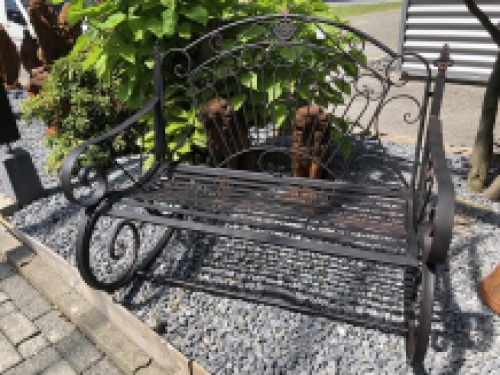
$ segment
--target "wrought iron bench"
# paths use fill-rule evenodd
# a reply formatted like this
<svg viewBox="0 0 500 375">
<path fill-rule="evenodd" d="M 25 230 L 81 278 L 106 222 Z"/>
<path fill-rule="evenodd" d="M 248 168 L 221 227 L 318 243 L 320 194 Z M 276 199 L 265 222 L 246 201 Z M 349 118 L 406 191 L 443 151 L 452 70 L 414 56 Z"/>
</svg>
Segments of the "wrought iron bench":
<svg viewBox="0 0 500 375">
<path fill-rule="evenodd" d="M 447 68 L 451 63 L 446 45 L 441 52 L 434 88 L 431 92 L 431 65 L 419 55 L 403 56 L 408 62 L 424 65 L 429 73 L 420 99 L 406 92 L 408 80 L 396 72 L 403 58 L 369 36 L 346 25 L 312 17 L 297 15 L 276 15 L 251 18 L 223 25 L 185 47 L 161 51 L 157 41 L 154 51 L 154 97 L 132 117 L 112 131 L 79 145 L 67 156 L 60 177 L 67 199 L 86 208 L 77 236 L 76 263 L 83 279 L 92 287 L 111 292 L 138 278 L 278 306 L 295 311 L 402 333 L 406 338 L 408 362 L 415 364 L 423 362 L 430 335 L 437 264 L 445 262 L 452 234 L 454 191 L 444 154 L 440 109 Z M 186 234 L 213 240 L 210 246 L 217 246 L 218 239 L 231 239 L 248 244 L 242 257 L 251 260 L 255 252 L 285 251 L 293 259 L 307 253 L 311 263 L 329 260 L 329 267 L 320 267 L 327 280 L 339 275 L 327 297 L 293 286 L 288 274 L 279 274 L 280 267 L 296 267 L 295 263 L 263 261 L 260 270 L 276 265 L 276 271 L 264 273 L 261 289 L 256 284 L 209 282 L 193 271 L 185 277 L 158 273 L 164 254 L 170 252 L 169 241 Z M 142 154 L 135 158 L 113 160 L 113 168 L 81 166 L 78 160 L 88 148 L 103 144 L 136 126 L 151 137 L 140 120 L 152 110 L 154 117 L 154 148 L 149 155 L 155 161 L 145 169 Z M 413 113 L 405 113 L 401 103 L 396 112 L 402 125 L 416 128 L 415 160 L 405 166 L 387 151 L 379 135 L 379 122 L 386 106 L 402 102 L 413 106 Z M 111 188 L 119 171 L 131 181 L 128 186 Z M 375 61 L 365 58 L 375 50 L 384 57 Z M 185 123 L 174 119 L 186 113 L 194 114 Z M 101 245 L 104 238 L 110 243 L 107 250 Z M 364 290 L 357 296 L 353 284 Z M 230 245 L 233 256 L 240 250 Z"/>
</svg>

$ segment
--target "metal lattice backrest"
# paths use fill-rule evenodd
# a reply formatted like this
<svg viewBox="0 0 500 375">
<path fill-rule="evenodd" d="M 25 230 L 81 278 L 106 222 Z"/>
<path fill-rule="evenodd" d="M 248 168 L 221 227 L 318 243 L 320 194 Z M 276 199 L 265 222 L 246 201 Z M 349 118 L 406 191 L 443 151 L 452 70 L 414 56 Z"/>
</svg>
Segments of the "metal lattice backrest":
<svg viewBox="0 0 500 375">
<path fill-rule="evenodd" d="M 354 159 L 361 157 L 360 149 L 367 149 L 363 137 L 352 133 L 378 131 L 378 118 L 385 105 L 395 99 L 404 99 L 412 105 L 411 111 L 401 112 L 401 122 L 417 124 L 422 128 L 427 98 L 418 99 L 403 92 L 392 94 L 395 88 L 405 87 L 406 81 L 395 75 L 401 59 L 386 47 L 364 34 L 345 25 L 322 19 L 298 15 L 274 15 L 253 18 L 221 26 L 182 49 L 172 49 L 163 54 L 163 63 L 166 127 L 171 147 L 187 131 L 179 117 L 188 118 L 195 130 L 186 145 L 174 157 L 191 150 L 193 145 L 208 148 L 213 165 L 236 169 L 280 171 L 284 173 L 295 170 L 296 176 L 316 178 L 337 178 L 348 171 Z M 186 98 L 184 103 L 175 102 L 169 107 L 169 98 Z M 181 79 L 184 84 L 170 84 Z M 425 59 L 421 62 L 428 67 Z"/>
</svg>

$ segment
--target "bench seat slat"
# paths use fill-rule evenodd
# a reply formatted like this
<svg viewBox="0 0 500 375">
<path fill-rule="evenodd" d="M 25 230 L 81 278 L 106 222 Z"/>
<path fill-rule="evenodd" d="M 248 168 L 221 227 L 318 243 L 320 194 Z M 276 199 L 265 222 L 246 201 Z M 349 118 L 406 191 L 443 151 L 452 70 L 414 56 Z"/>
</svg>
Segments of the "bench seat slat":
<svg viewBox="0 0 500 375">
<path fill-rule="evenodd" d="M 223 168 L 208 168 L 205 166 L 174 164 L 166 165 L 160 169 L 159 174 L 164 175 L 170 173 L 174 175 L 183 175 L 202 180 L 205 179 L 214 182 L 214 178 L 219 178 L 221 182 L 225 182 L 236 185 L 240 183 L 257 188 L 270 185 L 274 187 L 307 187 L 346 193 L 346 194 L 359 193 L 366 194 L 371 193 L 380 197 L 397 198 L 410 196 L 411 192 L 407 189 L 393 188 L 385 186 L 370 186 L 352 183 L 323 180 L 317 180 L 305 178 L 282 176 L 278 177 L 267 173 L 261 173 L 227 169 Z"/>
<path fill-rule="evenodd" d="M 405 254 L 401 255 L 365 251 L 339 245 L 308 241 L 299 240 L 291 238 L 278 236 L 273 234 L 223 227 L 202 223 L 158 216 L 140 214 L 120 209 L 113 208 L 108 211 L 109 215 L 125 219 L 144 221 L 157 224 L 164 225 L 174 228 L 206 232 L 217 235 L 273 244 L 326 254 L 342 256 L 356 259 L 372 261 L 403 266 L 418 267 L 420 263 L 419 260 Z"/>
<path fill-rule="evenodd" d="M 308 237 L 311 236 L 326 240 L 334 240 L 338 242 L 351 243 L 357 242 L 362 243 L 366 246 L 367 237 L 357 237 L 350 234 L 351 230 L 355 229 L 358 234 L 365 235 L 372 235 L 369 239 L 369 243 L 387 247 L 403 247 L 402 241 L 405 241 L 406 233 L 403 229 L 398 227 L 388 228 L 384 223 L 380 223 L 360 218 L 356 219 L 351 216 L 349 220 L 342 218 L 334 218 L 327 223 L 331 225 L 331 228 L 335 228 L 335 232 L 327 232 L 311 228 L 299 228 L 272 223 L 258 222 L 250 218 L 237 218 L 231 217 L 229 212 L 225 215 L 211 213 L 162 205 L 143 203 L 145 202 L 127 202 L 128 206 L 133 206 L 166 211 L 173 213 L 192 216 L 197 218 L 215 220 L 225 223 L 229 223 L 256 227 L 260 229 L 284 231 L 290 234 L 294 234 Z M 321 225 L 324 229 L 325 224 Z"/>
</svg>

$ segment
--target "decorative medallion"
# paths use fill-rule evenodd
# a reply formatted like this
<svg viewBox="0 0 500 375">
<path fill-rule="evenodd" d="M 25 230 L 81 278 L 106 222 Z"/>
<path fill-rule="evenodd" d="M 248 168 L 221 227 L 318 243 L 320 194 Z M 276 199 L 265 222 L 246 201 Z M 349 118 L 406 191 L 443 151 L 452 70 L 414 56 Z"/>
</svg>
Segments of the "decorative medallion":
<svg viewBox="0 0 500 375">
<path fill-rule="evenodd" d="M 284 19 L 280 19 L 278 23 L 274 26 L 273 31 L 278 40 L 283 41 L 289 41 L 293 38 L 297 31 L 297 27 L 291 20 L 287 18 L 282 18 Z"/>
</svg>

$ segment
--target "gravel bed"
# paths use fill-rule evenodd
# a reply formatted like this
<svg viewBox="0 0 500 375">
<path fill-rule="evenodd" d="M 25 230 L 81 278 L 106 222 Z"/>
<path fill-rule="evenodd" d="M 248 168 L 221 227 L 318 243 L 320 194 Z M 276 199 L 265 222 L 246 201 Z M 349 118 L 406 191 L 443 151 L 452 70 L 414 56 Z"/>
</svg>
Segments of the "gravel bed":
<svg viewBox="0 0 500 375">
<path fill-rule="evenodd" d="M 414 374 L 484 374 L 497 372 L 500 367 L 500 318 L 483 305 L 476 293 L 477 284 L 500 262 L 499 244 L 500 204 L 487 201 L 479 195 L 466 193 L 465 187 L 469 160 L 462 155 L 447 154 L 457 195 L 488 205 L 496 212 L 488 215 L 471 209 L 468 216 L 457 215 L 461 222 L 456 227 L 447 263 L 439 268 L 434 310 L 433 329 L 424 368 L 414 369 L 405 364 L 405 341 L 401 335 L 300 314 L 283 309 L 171 287 L 159 287 L 147 282 L 139 282 L 114 294 L 115 301 L 123 304 L 140 319 L 149 323 L 155 316 L 166 321 L 164 338 L 187 356 L 194 359 L 213 374 Z M 323 306 L 332 292 L 344 291 L 346 299 L 377 294 L 397 294 L 397 287 L 381 287 L 375 279 L 389 276 L 389 270 L 356 262 L 293 252 L 288 249 L 262 247 L 236 240 L 200 235 L 180 231 L 172 238 L 168 250 L 154 266 L 154 273 L 234 285 L 242 283 L 251 288 L 271 284 L 288 287 L 300 298 L 313 300 Z M 45 126 L 34 120 L 30 126 L 19 123 L 22 139 L 14 144 L 29 150 L 48 194 L 7 218 L 21 231 L 38 239 L 75 266 L 74 247 L 78 217 L 82 210 L 69 204 L 58 188 L 58 177 L 46 174 L 44 164 L 49 152 L 43 145 Z M 412 161 L 414 149 L 405 145 L 383 141 L 389 153 L 397 158 L 403 167 Z M 103 246 L 109 237 L 108 222 L 101 220 L 102 232 L 97 231 L 94 246 Z M 362 268 L 365 278 L 346 284 L 341 277 L 357 268 Z M 386 313 L 373 303 L 357 313 L 370 313 L 374 317 Z M 158 227 L 147 225 L 140 230 L 154 238 L 162 234 Z M 12 102 L 15 107 L 25 94 L 10 92 Z M 388 314 L 397 319 L 397 313 L 391 310 Z M 112 183 L 119 184 L 124 182 L 117 178 Z M 138 166 L 133 160 L 129 168 Z"/>
</svg>

